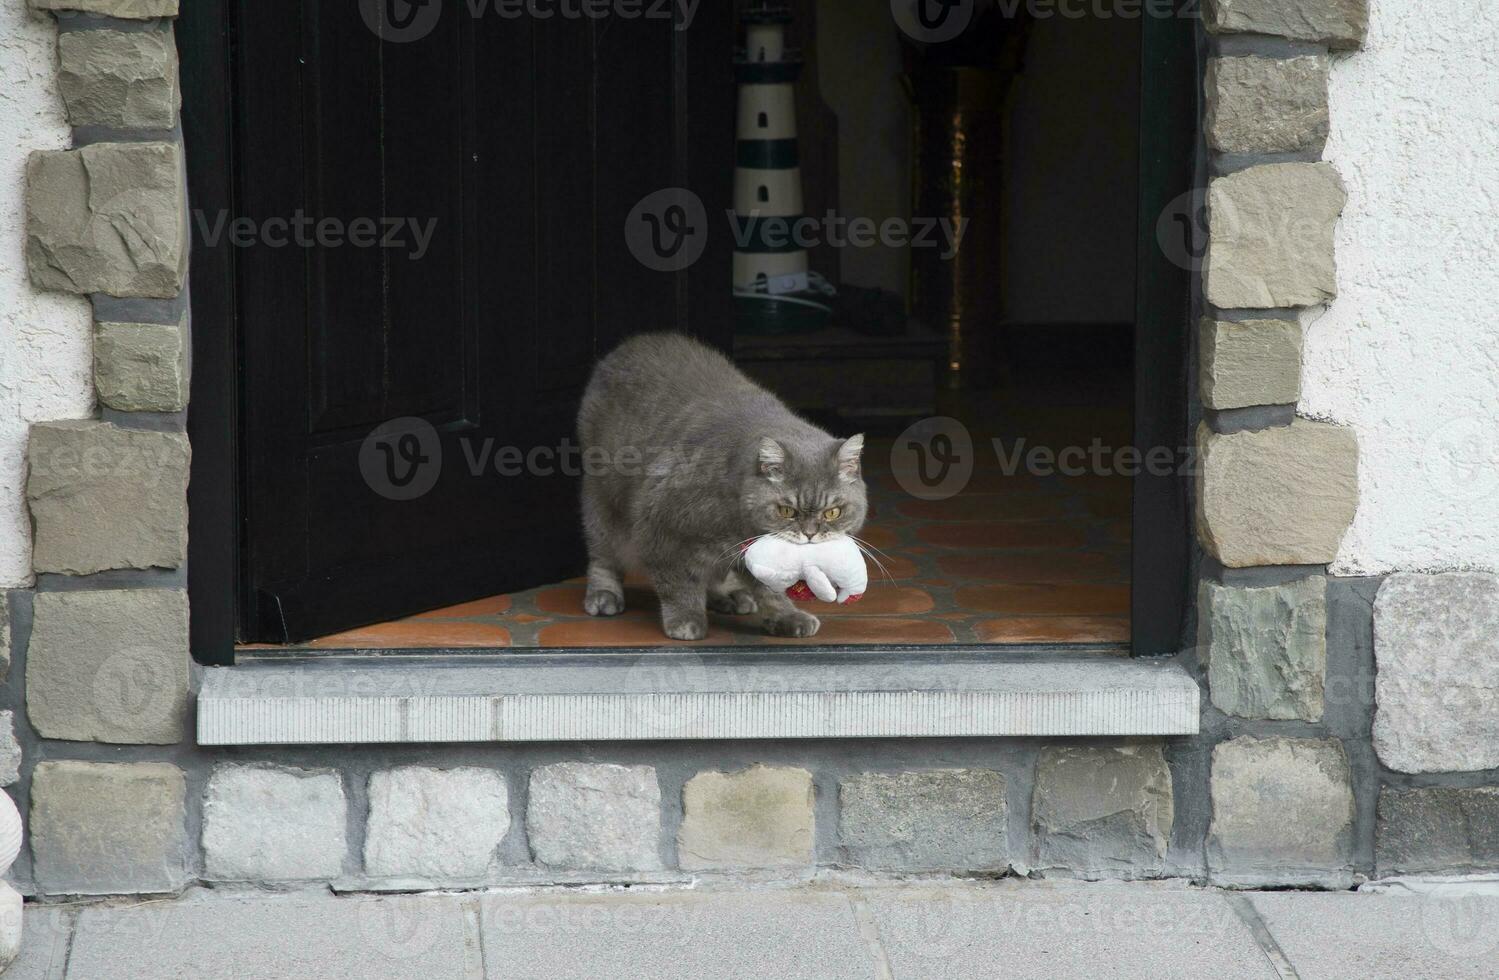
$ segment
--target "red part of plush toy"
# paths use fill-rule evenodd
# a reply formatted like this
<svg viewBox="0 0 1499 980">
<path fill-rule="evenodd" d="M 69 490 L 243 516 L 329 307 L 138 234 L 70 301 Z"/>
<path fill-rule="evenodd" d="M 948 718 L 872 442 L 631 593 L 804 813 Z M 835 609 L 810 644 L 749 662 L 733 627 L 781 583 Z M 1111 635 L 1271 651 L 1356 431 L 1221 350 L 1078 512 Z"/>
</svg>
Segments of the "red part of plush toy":
<svg viewBox="0 0 1499 980">
<path fill-rule="evenodd" d="M 786 594 L 791 600 L 799 602 L 808 602 L 816 600 L 816 596 L 806 582 L 802 580 L 789 587 L 785 590 Z M 843 604 L 850 604 L 860 601 L 864 593 L 850 595 L 843 600 Z"/>
</svg>

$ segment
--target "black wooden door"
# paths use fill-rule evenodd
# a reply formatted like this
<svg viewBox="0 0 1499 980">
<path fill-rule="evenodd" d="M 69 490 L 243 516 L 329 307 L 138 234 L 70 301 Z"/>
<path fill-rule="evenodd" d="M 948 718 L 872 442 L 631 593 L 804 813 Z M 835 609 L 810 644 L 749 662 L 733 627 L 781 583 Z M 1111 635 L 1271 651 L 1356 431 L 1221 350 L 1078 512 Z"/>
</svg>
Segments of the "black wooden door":
<svg viewBox="0 0 1499 980">
<path fill-rule="evenodd" d="M 728 244 L 710 236 L 706 253 L 685 272 L 651 272 L 629 254 L 623 224 L 637 201 L 662 187 L 686 186 L 703 198 L 708 214 L 723 214 L 732 178 L 732 26 L 728 5 L 702 5 L 687 31 L 664 19 L 502 18 L 490 6 L 449 1 L 420 38 L 380 37 L 350 0 L 244 0 L 237 9 L 235 46 L 237 213 L 257 222 L 253 243 L 237 253 L 241 386 L 241 636 L 256 641 L 290 641 L 581 573 L 573 425 L 579 394 L 595 359 L 624 337 L 642 330 L 676 328 L 728 343 Z M 312 244 L 286 243 L 281 219 L 299 219 Z M 368 243 L 370 220 L 378 222 L 378 244 Z"/>
</svg>

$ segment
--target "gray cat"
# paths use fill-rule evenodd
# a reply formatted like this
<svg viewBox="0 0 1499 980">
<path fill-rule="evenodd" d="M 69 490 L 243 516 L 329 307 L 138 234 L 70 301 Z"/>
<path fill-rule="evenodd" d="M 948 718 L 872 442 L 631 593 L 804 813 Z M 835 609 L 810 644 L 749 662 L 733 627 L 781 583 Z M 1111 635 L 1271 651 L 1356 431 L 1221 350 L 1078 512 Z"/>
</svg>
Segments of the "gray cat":
<svg viewBox="0 0 1499 980">
<path fill-rule="evenodd" d="M 628 340 L 597 364 L 583 398 L 578 421 L 584 464 L 582 511 L 589 561 L 584 609 L 591 615 L 608 616 L 624 611 L 623 575 L 627 567 L 643 567 L 660 598 L 663 631 L 673 639 L 698 640 L 708 633 L 707 609 L 736 614 L 758 613 L 770 635 L 806 637 L 820 629 L 817 617 L 796 608 L 784 594 L 761 585 L 743 571 L 742 546 L 767 533 L 804 543 L 859 531 L 867 514 L 866 491 L 860 471 L 863 436 L 839 440 L 793 414 L 781 401 L 743 375 L 721 354 L 681 334 L 646 334 Z"/>
</svg>

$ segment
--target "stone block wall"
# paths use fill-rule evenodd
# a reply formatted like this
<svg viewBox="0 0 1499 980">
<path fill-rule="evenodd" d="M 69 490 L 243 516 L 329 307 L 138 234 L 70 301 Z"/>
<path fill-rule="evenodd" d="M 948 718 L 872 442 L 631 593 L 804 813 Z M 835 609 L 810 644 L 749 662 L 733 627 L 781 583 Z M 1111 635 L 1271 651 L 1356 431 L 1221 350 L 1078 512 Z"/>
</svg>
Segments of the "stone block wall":
<svg viewBox="0 0 1499 980">
<path fill-rule="evenodd" d="M 1202 322 L 1197 338 L 1201 423 L 1197 434 L 1196 527 L 1203 554 L 1197 609 L 1198 656 L 1206 689 L 1203 741 L 1212 745 L 1205 767 L 1211 800 L 1205 859 L 1210 880 L 1229 885 L 1347 884 L 1364 876 L 1495 868 L 1493 805 L 1499 778 L 1499 649 L 1494 646 L 1499 579 L 1488 573 L 1402 574 L 1385 579 L 1339 579 L 1326 575 L 1358 505 L 1358 443 L 1352 429 L 1297 415 L 1303 335 L 1317 307 L 1337 301 L 1334 228 L 1347 197 L 1336 169 L 1319 158 L 1331 127 L 1326 88 L 1334 58 L 1356 56 L 1368 27 L 1368 0 L 1209 0 L 1204 9 L 1210 52 L 1204 75 L 1204 135 L 1209 150 Z"/>
<path fill-rule="evenodd" d="M 1336 171 L 1318 158 L 1330 127 L 1325 90 L 1331 60 L 1358 46 L 1368 20 L 1364 0 L 1213 0 L 1204 11 L 1211 51 L 1204 82 L 1209 174 L 1198 371 L 1201 411 L 1195 528 L 1203 549 L 1195 628 L 1181 661 L 1199 669 L 1206 692 L 1202 736 L 1174 740 L 1058 739 L 199 749 L 190 736 L 195 671 L 188 656 L 186 590 L 187 222 L 171 0 L 30 0 L 58 16 L 58 68 L 77 149 L 37 153 L 28 169 L 27 257 L 36 287 L 91 296 L 96 315 L 94 365 L 100 417 L 35 425 L 29 455 L 37 586 L 0 602 L 0 777 L 29 819 L 30 843 L 13 876 L 36 896 L 174 892 L 195 881 L 388 889 L 547 881 L 662 880 L 726 873 L 791 878 L 834 866 L 880 873 L 1037 874 L 1097 878 L 1185 876 L 1230 885 L 1346 885 L 1366 876 L 1499 868 L 1499 582 L 1489 573 L 1407 574 L 1381 580 L 1333 578 L 1326 571 L 1358 503 L 1358 442 L 1347 427 L 1297 416 L 1304 309 L 1336 298 L 1333 230 L 1346 195 Z"/>
<path fill-rule="evenodd" d="M 27 450 L 26 498 L 32 522 L 35 589 L 9 593 L 0 604 L 0 647 L 4 647 L 0 771 L 30 828 L 29 847 L 12 875 L 39 895 L 176 891 L 197 878 L 198 827 L 192 769 L 178 764 L 189 747 L 193 665 L 189 654 L 186 579 L 187 489 L 191 457 L 185 430 L 189 356 L 186 281 L 190 243 L 184 158 L 178 122 L 180 88 L 173 24 L 178 0 L 30 0 L 34 16 L 56 18 L 58 88 L 73 134 L 73 149 L 32 152 L 26 167 L 24 256 L 35 289 L 89 297 L 95 315 L 93 372 L 99 407 L 96 418 L 34 422 Z"/>
<path fill-rule="evenodd" d="M 1368 24 L 1364 0 L 1215 0 L 1205 10 L 1210 52 L 1204 71 L 1204 132 L 1209 151 L 1202 292 L 1205 310 L 1197 338 L 1201 421 L 1197 430 L 1196 527 L 1203 554 L 1196 612 L 1197 652 L 1206 687 L 1203 766 L 1209 790 L 1205 872 L 1222 885 L 1345 885 L 1370 872 L 1366 797 L 1372 768 L 1367 738 L 1369 666 L 1356 647 L 1368 630 L 1354 595 L 1325 575 L 1358 506 L 1358 445 L 1352 430 L 1298 416 L 1304 309 L 1336 300 L 1334 229 L 1347 197 L 1339 174 L 1320 158 L 1331 124 L 1326 93 L 1333 49 L 1357 48 Z"/>
<path fill-rule="evenodd" d="M 47 761 L 36 766 L 31 785 L 31 891 L 48 898 L 79 894 L 175 892 L 189 883 L 380 890 L 558 882 L 668 882 L 726 876 L 797 880 L 832 867 L 883 874 L 1046 875 L 1091 878 L 1196 876 L 1200 846 L 1178 834 L 1170 747 L 1159 739 L 1097 740 L 984 739 L 925 741 L 618 743 L 584 754 L 577 745 L 272 747 L 223 754 L 193 748 L 171 754 L 170 761 Z M 95 830 L 100 812 L 111 813 L 107 828 Z M 934 765 L 934 758 L 962 759 L 961 765 Z"/>
</svg>

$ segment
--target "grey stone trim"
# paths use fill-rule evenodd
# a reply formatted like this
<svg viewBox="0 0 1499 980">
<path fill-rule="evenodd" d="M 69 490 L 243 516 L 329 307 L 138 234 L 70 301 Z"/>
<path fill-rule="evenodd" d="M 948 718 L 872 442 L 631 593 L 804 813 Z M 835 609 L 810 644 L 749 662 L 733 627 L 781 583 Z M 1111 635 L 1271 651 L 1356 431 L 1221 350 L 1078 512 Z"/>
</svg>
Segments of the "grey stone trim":
<svg viewBox="0 0 1499 980">
<path fill-rule="evenodd" d="M 703 772 L 689 779 L 683 789 L 683 820 L 678 833 L 678 859 L 681 867 L 689 870 L 736 869 L 811 866 L 814 862 L 814 785 L 811 773 L 804 769 L 755 766 L 736 772 Z"/>
<path fill-rule="evenodd" d="M 368 813 L 363 850 L 365 871 L 372 875 L 439 881 L 481 880 L 489 873 L 495 853 L 510 827 L 508 792 L 504 774 L 493 769 L 472 767 L 439 768 L 404 766 L 372 773 L 368 782 Z"/>
<path fill-rule="evenodd" d="M 29 826 L 37 882 L 52 894 L 93 895 L 176 892 L 186 884 L 185 777 L 179 768 L 165 763 L 104 763 L 69 761 L 47 761 L 37 764 L 31 789 Z"/>
<path fill-rule="evenodd" d="M 29 721 L 44 738 L 129 744 L 173 744 L 186 737 L 189 681 L 188 612 L 186 592 L 174 590 L 133 589 L 129 590 L 51 592 L 35 596 L 26 675 L 26 703 Z"/>
<path fill-rule="evenodd" d="M 342 873 L 347 857 L 347 805 L 340 774 L 324 770 L 308 770 L 279 766 L 229 764 L 216 767 L 205 792 L 203 833 L 204 877 L 210 880 L 265 882 L 332 879 Z"/>
<path fill-rule="evenodd" d="M 1035 839 L 1035 867 L 1042 869 L 1056 869 L 1087 878 L 1152 876 L 1160 873 L 1165 862 L 1174 820 L 1173 780 L 1160 743 L 1131 743 L 1103 746 L 1047 745 L 1041 751 L 1037 768 L 1032 820 Z"/>
<path fill-rule="evenodd" d="M 1328 163 L 1283 163 L 1258 166 L 1212 180 L 1208 189 L 1209 238 L 1203 279 L 1206 301 L 1215 307 L 1252 308 L 1309 306 L 1329 301 L 1337 295 L 1333 233 L 1347 197 L 1342 179 Z"/>
<path fill-rule="evenodd" d="M 1246 34 L 1267 35 L 1322 44 L 1341 49 L 1361 47 L 1368 28 L 1368 0 L 1204 0 L 1203 14 L 1206 28 L 1212 34 Z"/>
<path fill-rule="evenodd" d="M 1198 730 L 1199 688 L 1179 667 L 1109 658 L 941 664 L 683 663 L 676 690 L 661 690 L 659 672 L 635 668 L 636 657 L 587 667 L 530 665 L 516 657 L 506 666 L 457 666 L 304 662 L 288 666 L 252 665 L 206 670 L 198 707 L 199 744 L 244 744 L 657 739 L 815 738 L 968 736 L 1190 734 Z"/>
<path fill-rule="evenodd" d="M 1220 321 L 1208 318 L 1200 322 L 1198 332 L 1199 358 L 1199 388 L 1205 408 L 1220 411 L 1262 406 L 1295 406 L 1301 395 L 1302 328 L 1299 322 L 1279 320 Z"/>
<path fill-rule="evenodd" d="M 180 101 L 176 50 L 171 32 L 149 31 L 122 32 L 110 30 L 76 31 L 59 32 L 58 45 L 60 61 L 59 86 L 70 120 L 75 127 L 89 125 L 125 129 L 174 129 Z"/>
<path fill-rule="evenodd" d="M 1355 805 L 1349 764 L 1342 744 L 1338 740 L 1276 737 L 1261 738 L 1245 736 L 1217 744 L 1212 752 L 1212 820 L 1207 851 L 1212 882 L 1231 887 L 1294 884 L 1346 887 L 1351 883 Z"/>
<path fill-rule="evenodd" d="M 1205 129 L 1209 145 L 1216 152 L 1246 154 L 1320 152 L 1329 134 L 1328 81 L 1330 60 L 1322 54 L 1283 59 L 1248 56 L 1210 58 L 1206 71 Z"/>
<path fill-rule="evenodd" d="M 576 762 L 539 767 L 530 773 L 526 811 L 527 834 L 536 862 L 552 868 L 647 872 L 663 870 L 658 847 L 661 834 L 661 791 L 654 767 Z"/>
<path fill-rule="evenodd" d="M 189 245 L 185 180 L 180 147 L 170 142 L 100 143 L 74 150 L 32 152 L 27 165 L 27 260 L 33 285 L 40 289 L 83 294 L 103 291 L 112 295 L 169 298 L 179 293 L 185 284 Z M 114 227 L 122 222 L 134 231 L 130 238 L 122 237 Z"/>
<path fill-rule="evenodd" d="M 1000 871 L 1009 868 L 1006 781 L 1002 773 L 981 769 L 937 769 L 889 773 L 865 772 L 840 780 L 837 787 L 839 838 L 843 863 L 856 868 L 905 872 Z"/>
<path fill-rule="evenodd" d="M 1499 871 L 1499 787 L 1463 788 L 1384 789 L 1379 796 L 1376 859 L 1379 874 L 1470 873 Z"/>
<path fill-rule="evenodd" d="M 31 430 L 27 492 L 35 533 L 33 565 L 37 571 L 88 574 L 114 568 L 178 567 L 185 560 L 187 527 L 186 498 L 190 456 L 185 435 L 126 429 L 103 422 L 85 420 L 37 424 Z"/>
<path fill-rule="evenodd" d="M 1499 575 L 1477 572 L 1453 572 L 1440 574 L 1399 573 L 1385 579 L 1374 605 L 1375 654 L 1378 666 L 1373 737 L 1381 761 L 1392 769 L 1412 773 L 1499 769 Z"/>
<path fill-rule="evenodd" d="M 1358 499 L 1357 444 L 1351 429 L 1298 419 L 1288 427 L 1224 435 L 1213 433 L 1204 425 L 1198 429 L 1198 464 L 1196 484 L 1198 537 L 1207 552 L 1224 565 L 1239 567 L 1261 565 L 1326 564 L 1335 558 L 1341 539 L 1351 523 Z"/>
<path fill-rule="evenodd" d="M 1350 774 L 1354 813 L 1350 834 L 1350 869 L 1317 875 L 1304 868 L 1279 880 L 1269 867 L 1239 884 L 1255 880 L 1266 886 L 1303 885 L 1342 887 L 1373 870 L 1375 806 L 1381 784 L 1393 777 L 1379 765 L 1369 740 L 1374 678 L 1372 630 L 1372 604 L 1380 579 L 1327 577 L 1327 664 L 1324 683 L 1324 710 L 1320 721 L 1245 719 L 1226 715 L 1211 704 L 1205 688 L 1202 734 L 1196 738 L 1168 740 L 1165 751 L 1172 768 L 1177 809 L 1170 864 L 1176 874 L 1189 874 L 1190 855 L 1202 860 L 1210 822 L 1209 753 L 1221 742 L 1243 737 L 1338 740 L 1346 756 Z M 1269 588 L 1326 572 L 1319 566 L 1290 566 L 1225 569 L 1206 557 L 1201 570 L 1205 579 L 1258 588 Z M 1466 777 L 1440 777 L 1442 783 L 1473 783 Z M 1206 689 L 1206 672 L 1200 676 Z"/>
<path fill-rule="evenodd" d="M 188 406 L 188 357 L 186 332 L 183 324 L 170 325 L 111 322 L 96 322 L 94 333 L 94 379 L 100 403 L 121 412 L 180 413 Z"/>
<path fill-rule="evenodd" d="M 1264 588 L 1235 588 L 1204 581 L 1200 587 L 1198 619 L 1200 648 L 1207 665 L 1211 701 L 1220 711 L 1240 717 L 1318 721 L 1323 715 L 1326 656 L 1326 581 L 1315 576 L 1287 584 Z"/>
</svg>

